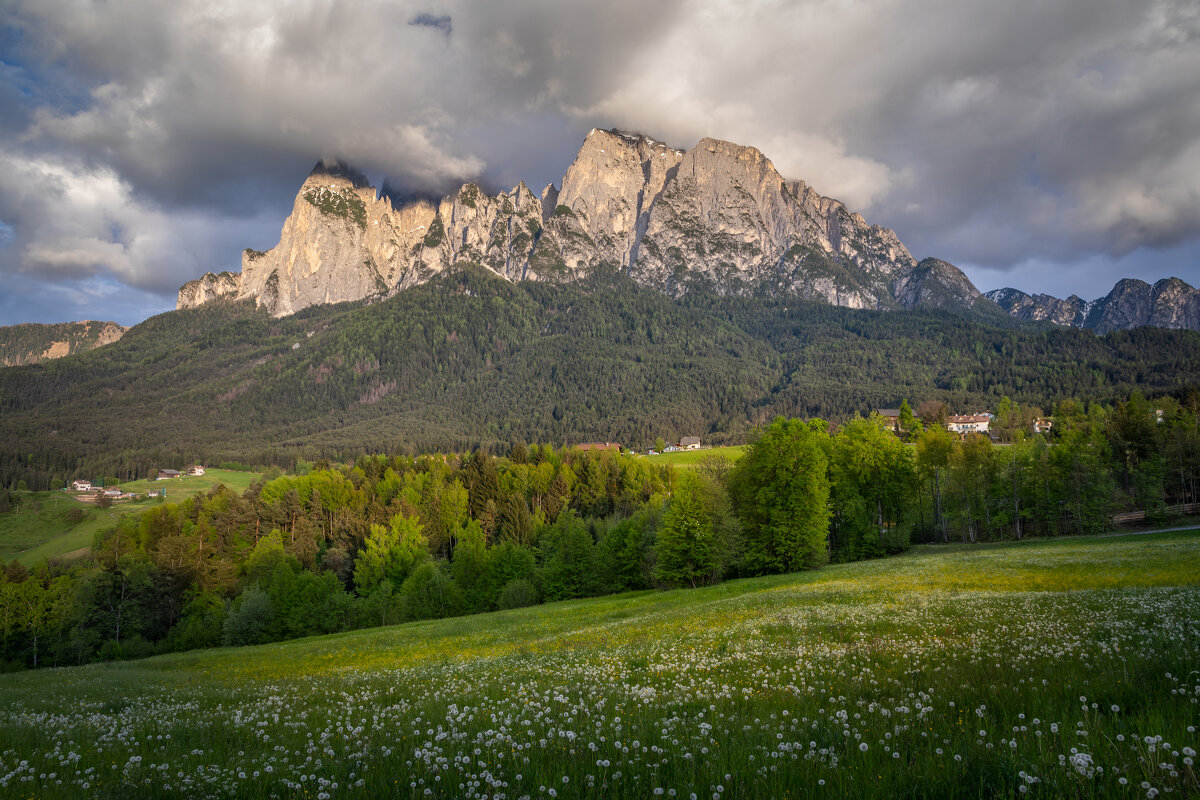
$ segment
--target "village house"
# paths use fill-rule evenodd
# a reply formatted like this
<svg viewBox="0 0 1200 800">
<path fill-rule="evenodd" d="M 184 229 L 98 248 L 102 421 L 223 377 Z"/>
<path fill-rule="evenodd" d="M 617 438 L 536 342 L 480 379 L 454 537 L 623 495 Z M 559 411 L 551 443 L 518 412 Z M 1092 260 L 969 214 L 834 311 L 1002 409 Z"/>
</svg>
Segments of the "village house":
<svg viewBox="0 0 1200 800">
<path fill-rule="evenodd" d="M 76 480 L 71 485 L 71 489 L 76 492 L 89 492 L 93 491 L 93 487 L 90 481 L 82 480 Z"/>
<path fill-rule="evenodd" d="M 680 448 L 684 450 L 697 450 L 701 448 L 701 441 L 699 437 L 689 436 L 684 436 L 680 442 Z"/>
<path fill-rule="evenodd" d="M 974 414 L 972 415 L 956 415 L 948 417 L 946 421 L 947 430 L 962 435 L 973 433 L 988 433 L 991 416 L 987 414 Z"/>
<path fill-rule="evenodd" d="M 613 451 L 620 452 L 622 446 L 618 443 L 608 442 L 601 443 L 595 442 L 577 444 L 575 448 L 582 451 Z"/>
<path fill-rule="evenodd" d="M 1053 426 L 1053 420 L 1050 418 L 1041 417 L 1034 420 L 1033 425 L 1033 432 L 1036 434 L 1044 434 L 1049 432 Z"/>
<path fill-rule="evenodd" d="M 186 472 L 188 476 L 203 476 L 205 473 L 205 467 L 198 465 L 191 465 L 186 468 Z"/>
<path fill-rule="evenodd" d="M 122 494 L 122 490 L 114 487 L 103 490 L 102 495 L 109 498 L 119 498 Z"/>
<path fill-rule="evenodd" d="M 177 478 L 181 476 L 179 471 L 171 469 L 160 469 L 157 474 L 157 480 L 165 480 L 173 478 Z"/>
<path fill-rule="evenodd" d="M 894 432 L 900 432 L 900 409 L 879 409 L 876 413 L 887 422 L 890 429 Z"/>
</svg>

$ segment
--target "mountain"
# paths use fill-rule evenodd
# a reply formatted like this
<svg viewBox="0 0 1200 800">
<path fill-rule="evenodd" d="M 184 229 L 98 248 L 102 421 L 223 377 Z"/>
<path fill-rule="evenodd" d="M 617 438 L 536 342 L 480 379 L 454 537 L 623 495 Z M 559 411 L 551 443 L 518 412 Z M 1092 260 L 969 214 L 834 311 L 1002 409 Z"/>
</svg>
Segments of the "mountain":
<svg viewBox="0 0 1200 800">
<path fill-rule="evenodd" d="M 465 262 L 478 264 L 506 280 L 575 281 L 602 269 L 619 269 L 638 283 L 676 298 L 697 287 L 728 295 L 791 296 L 855 308 L 886 309 L 939 308 L 996 312 L 960 270 L 947 262 L 929 259 L 918 263 L 892 230 L 874 225 L 800 181 L 785 179 L 758 149 L 707 138 L 686 152 L 644 136 L 597 129 L 590 132 L 557 189 L 552 184 L 536 195 L 524 183 L 492 197 L 471 183 L 435 204 L 423 200 L 394 204 L 389 195 L 379 195 L 363 176 L 344 164 L 318 164 L 302 185 L 276 246 L 265 252 L 245 250 L 240 273 L 210 273 L 181 287 L 177 309 L 192 308 L 221 297 L 250 298 L 279 318 L 316 304 L 388 297 Z"/>
<path fill-rule="evenodd" d="M 118 343 L 64 360 L 0 369 L 0 487 L 25 479 L 31 487 L 48 487 L 53 479 L 143 476 L 150 468 L 190 463 L 293 464 L 297 458 L 350 458 L 364 452 L 462 451 L 480 445 L 507 450 L 514 440 L 546 442 L 616 441 L 639 448 L 693 434 L 712 442 L 741 441 L 753 427 L 780 415 L 843 420 L 907 400 L 915 407 L 927 400 L 943 401 L 953 410 L 995 409 L 1002 396 L 1049 411 L 1063 398 L 1111 401 L 1137 389 L 1149 395 L 1186 392 L 1200 374 L 1200 333 L 1146 328 L 1101 336 L 1074 328 L 1033 329 L 1002 316 L 1000 324 L 936 310 L 878 312 L 762 295 L 725 295 L 699 288 L 675 299 L 612 268 L 571 282 L 509 281 L 480 266 L 458 265 L 383 301 L 319 305 L 277 319 L 249 298 L 219 300 L 159 315 L 132 328 Z M 933 287 L 914 272 L 913 293 Z"/>
<path fill-rule="evenodd" d="M 1046 321 L 1062 326 L 1083 327 L 1092 304 L 1074 295 L 1066 299 L 1061 299 L 1045 294 L 1030 295 L 1015 288 L 1003 288 L 985 293 L 986 297 L 996 303 L 1000 308 L 1013 316 L 1025 321 L 1036 322 Z"/>
<path fill-rule="evenodd" d="M 79 352 L 93 349 L 119 340 L 128 329 L 114 322 L 83 321 L 54 324 L 22 324 L 0 327 L 0 366 L 11 366 L 31 364 L 46 360 L 59 358 Z"/>
<path fill-rule="evenodd" d="M 1105 297 L 1090 302 L 1073 295 L 1064 300 L 1043 294 L 1030 295 L 1011 287 L 987 292 L 986 297 L 1013 316 L 1026 321 L 1048 321 L 1058 325 L 1087 328 L 1101 334 L 1111 331 L 1147 326 L 1175 329 L 1200 330 L 1200 292 L 1180 279 L 1173 277 L 1158 281 L 1153 286 L 1137 279 L 1121 279 Z"/>
</svg>

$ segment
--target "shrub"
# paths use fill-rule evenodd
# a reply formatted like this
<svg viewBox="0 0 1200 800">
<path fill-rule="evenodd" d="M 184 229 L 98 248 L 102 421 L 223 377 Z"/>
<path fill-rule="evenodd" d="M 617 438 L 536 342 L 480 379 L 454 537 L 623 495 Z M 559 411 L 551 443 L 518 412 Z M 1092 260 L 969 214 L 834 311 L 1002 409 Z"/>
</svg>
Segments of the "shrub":
<svg viewBox="0 0 1200 800">
<path fill-rule="evenodd" d="M 453 616 L 462 613 L 463 602 L 460 591 L 435 563 L 425 562 L 416 568 L 404 582 L 401 588 L 401 595 L 409 619 L 433 619 Z"/>
<path fill-rule="evenodd" d="M 235 603 L 233 611 L 225 620 L 222 641 L 226 645 L 242 645 L 262 643 L 270 639 L 270 631 L 274 616 L 274 610 L 269 596 L 256 584 L 250 584 Z"/>
<path fill-rule="evenodd" d="M 538 601 L 536 589 L 530 581 L 523 579 L 514 579 L 505 585 L 501 591 L 498 601 L 498 608 L 503 609 L 510 609 L 521 608 L 535 605 Z"/>
</svg>

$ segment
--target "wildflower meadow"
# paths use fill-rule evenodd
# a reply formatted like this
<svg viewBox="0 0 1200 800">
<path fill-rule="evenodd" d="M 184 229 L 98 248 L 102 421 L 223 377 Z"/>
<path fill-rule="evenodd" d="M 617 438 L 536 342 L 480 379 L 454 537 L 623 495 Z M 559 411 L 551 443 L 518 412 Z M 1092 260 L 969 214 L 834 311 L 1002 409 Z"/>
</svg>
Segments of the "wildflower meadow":
<svg viewBox="0 0 1200 800">
<path fill-rule="evenodd" d="M 144 660 L 0 675 L 0 796 L 16 798 L 314 798 L 367 797 L 562 798 L 1039 797 L 1192 797 L 1200 795 L 1195 763 L 1200 721 L 1200 532 L 977 545 L 923 546 L 899 557 L 669 592 L 640 592 L 242 648 L 195 651 Z"/>
</svg>

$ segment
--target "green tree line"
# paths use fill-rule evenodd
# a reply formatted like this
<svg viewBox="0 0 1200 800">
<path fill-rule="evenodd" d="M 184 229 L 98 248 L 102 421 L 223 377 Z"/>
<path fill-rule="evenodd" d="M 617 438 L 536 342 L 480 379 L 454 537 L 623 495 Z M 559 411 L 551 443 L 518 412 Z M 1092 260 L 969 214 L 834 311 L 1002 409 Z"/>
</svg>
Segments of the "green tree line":
<svg viewBox="0 0 1200 800">
<path fill-rule="evenodd" d="M 465 455 L 363 456 L 348 464 L 302 463 L 299 474 L 270 474 L 240 495 L 222 486 L 204 496 L 154 507 L 99 534 L 87 560 L 43 563 L 31 571 L 14 561 L 0 572 L 0 658 L 10 668 L 83 663 L 219 645 L 253 644 L 367 626 L 519 607 L 541 602 L 657 587 L 692 587 L 741 576 L 787 572 L 903 552 L 912 541 L 980 541 L 1103 531 L 1116 511 L 1137 507 L 1158 519 L 1171 504 L 1197 502 L 1200 472 L 1200 395 L 1185 404 L 1135 394 L 1111 407 L 1060 402 L 1049 435 L 1024 433 L 1022 406 L 1006 399 L 996 420 L 1004 444 L 976 434 L 963 439 L 946 432 L 941 408 L 927 405 L 920 417 L 905 402 L 898 434 L 878 415 L 834 426 L 823 420 L 778 418 L 760 430 L 737 464 L 716 456 L 682 472 L 637 456 L 517 443 L 499 457 L 480 449 Z"/>
</svg>

